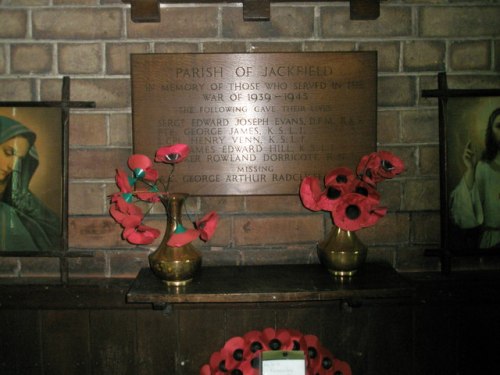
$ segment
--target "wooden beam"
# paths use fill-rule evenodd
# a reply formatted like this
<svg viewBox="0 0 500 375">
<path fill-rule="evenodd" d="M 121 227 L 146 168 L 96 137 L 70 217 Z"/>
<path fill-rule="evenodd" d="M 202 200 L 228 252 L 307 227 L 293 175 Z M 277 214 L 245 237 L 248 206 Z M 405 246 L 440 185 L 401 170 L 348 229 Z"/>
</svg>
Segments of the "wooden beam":
<svg viewBox="0 0 500 375">
<path fill-rule="evenodd" d="M 243 0 L 243 17 L 244 21 L 270 21 L 270 0 Z"/>
<path fill-rule="evenodd" d="M 380 5 L 379 0 L 350 0 L 350 20 L 374 20 L 378 18 L 380 14 Z"/>
<path fill-rule="evenodd" d="M 159 0 L 130 0 L 131 8 L 131 18 L 133 22 L 141 23 L 142 22 L 160 22 L 160 5 Z"/>
</svg>

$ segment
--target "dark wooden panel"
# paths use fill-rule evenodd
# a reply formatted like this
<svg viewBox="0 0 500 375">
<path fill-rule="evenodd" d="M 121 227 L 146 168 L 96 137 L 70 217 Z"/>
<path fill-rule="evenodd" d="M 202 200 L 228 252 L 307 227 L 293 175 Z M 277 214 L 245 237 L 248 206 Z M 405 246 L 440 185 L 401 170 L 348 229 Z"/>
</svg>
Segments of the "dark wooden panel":
<svg viewBox="0 0 500 375">
<path fill-rule="evenodd" d="M 184 375 L 188 375 L 199 374 L 200 367 L 205 363 L 208 363 L 210 355 L 224 344 L 226 337 L 225 331 L 226 317 L 224 310 L 220 309 L 196 309 L 192 310 L 176 309 L 175 312 L 178 317 L 179 354 L 177 360 L 175 374 Z"/>
<path fill-rule="evenodd" d="M 90 312 L 90 333 L 92 365 L 92 374 L 123 375 L 136 375 L 136 320 L 134 311 L 106 310 L 99 310 Z"/>
<path fill-rule="evenodd" d="M 42 375 L 39 315 L 38 311 L 26 310 L 0 310 L 0 374 L 5 375 Z"/>
<path fill-rule="evenodd" d="M 414 374 L 454 375 L 458 373 L 457 362 L 458 345 L 459 333 L 457 329 L 458 325 L 458 306 L 455 304 L 441 304 L 437 305 L 426 303 L 414 307 L 415 324 L 414 331 Z"/>
<path fill-rule="evenodd" d="M 90 374 L 91 362 L 89 348 L 90 348 L 89 325 L 89 312 L 84 310 L 57 310 L 55 311 L 47 310 L 40 312 L 41 318 L 42 341 L 43 349 L 43 366 L 44 374 L 66 374 L 83 375 Z"/>
<path fill-rule="evenodd" d="M 161 311 L 149 310 L 139 310 L 136 312 L 137 326 L 137 375 L 156 374 L 167 374 L 169 370 L 175 368 L 178 338 L 177 333 L 177 316 L 171 313 L 169 314 Z"/>
<path fill-rule="evenodd" d="M 226 335 L 225 340 L 235 336 L 242 336 L 247 332 L 253 330 L 261 330 L 267 327 L 276 327 L 276 311 L 270 308 L 266 305 L 265 307 L 252 304 L 249 304 L 250 306 L 237 307 L 228 309 L 226 311 Z"/>
</svg>

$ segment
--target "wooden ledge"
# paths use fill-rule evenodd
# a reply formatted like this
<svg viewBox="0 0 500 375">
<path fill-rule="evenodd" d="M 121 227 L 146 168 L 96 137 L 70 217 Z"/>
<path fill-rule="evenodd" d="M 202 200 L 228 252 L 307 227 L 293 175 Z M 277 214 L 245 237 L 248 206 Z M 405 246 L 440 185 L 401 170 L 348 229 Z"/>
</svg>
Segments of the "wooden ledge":
<svg viewBox="0 0 500 375">
<path fill-rule="evenodd" d="M 155 276 L 149 268 L 142 268 L 127 294 L 127 303 L 148 303 L 159 306 L 169 304 L 196 303 L 249 303 L 272 302 L 306 302 L 359 299 L 413 297 L 413 286 L 388 265 L 378 264 L 366 264 L 357 274 L 349 279 L 334 279 L 322 265 L 289 265 L 204 267 L 191 283 L 183 287 L 170 287 Z"/>
</svg>

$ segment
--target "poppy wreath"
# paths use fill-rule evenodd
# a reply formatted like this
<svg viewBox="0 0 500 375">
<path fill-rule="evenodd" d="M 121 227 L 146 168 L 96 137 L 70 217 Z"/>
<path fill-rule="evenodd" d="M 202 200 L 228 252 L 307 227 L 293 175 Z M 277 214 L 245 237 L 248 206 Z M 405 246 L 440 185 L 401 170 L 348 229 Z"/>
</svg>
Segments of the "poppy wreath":
<svg viewBox="0 0 500 375">
<path fill-rule="evenodd" d="M 200 370 L 200 375 L 260 375 L 260 354 L 264 351 L 282 350 L 284 351 L 297 350 L 305 352 L 306 375 L 352 375 L 350 365 L 346 362 L 334 357 L 330 351 L 322 346 L 316 335 L 305 335 L 294 329 L 280 329 L 266 328 L 261 331 L 251 331 L 242 336 L 233 337 L 226 341 L 221 349 L 211 354 L 209 363 L 203 365 Z"/>
<path fill-rule="evenodd" d="M 312 211 L 325 211 L 330 212 L 335 225 L 343 230 L 354 231 L 376 224 L 378 220 L 386 214 L 388 208 L 379 206 L 380 196 L 376 189 L 377 184 L 385 180 L 395 177 L 404 171 L 404 164 L 402 160 L 388 151 L 377 151 L 362 157 L 355 172 L 346 167 L 341 167 L 331 170 L 324 178 L 324 187 L 318 177 L 308 176 L 301 181 L 300 190 L 300 197 L 304 207 Z"/>
<path fill-rule="evenodd" d="M 156 150 L 154 162 L 171 165 L 171 169 L 167 179 L 161 178 L 152 161 L 148 156 L 140 154 L 133 154 L 128 158 L 127 165 L 131 171 L 130 175 L 122 169 L 117 169 L 115 179 L 117 185 L 120 191 L 109 196 L 111 203 L 109 212 L 115 221 L 123 227 L 122 238 L 132 244 L 141 245 L 151 244 L 161 234 L 158 229 L 142 224 L 146 215 L 136 203 L 142 201 L 150 204 L 149 211 L 152 205 L 158 202 L 163 198 L 168 199 L 170 194 L 168 190 L 175 170 L 175 166 L 183 161 L 188 157 L 190 150 L 189 146 L 185 144 L 175 144 L 168 146 L 163 146 Z M 194 222 L 194 229 L 189 229 L 179 226 L 166 243 L 170 246 L 180 247 L 198 238 L 207 241 L 211 238 L 215 231 L 220 218 L 213 210 L 200 220 Z"/>
</svg>

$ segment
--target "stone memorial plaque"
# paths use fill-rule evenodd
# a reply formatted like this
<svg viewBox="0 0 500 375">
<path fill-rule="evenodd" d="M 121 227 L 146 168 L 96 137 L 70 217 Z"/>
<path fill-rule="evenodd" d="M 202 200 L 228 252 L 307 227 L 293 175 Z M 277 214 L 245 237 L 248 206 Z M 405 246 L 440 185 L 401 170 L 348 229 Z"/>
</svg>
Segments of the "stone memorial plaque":
<svg viewBox="0 0 500 375">
<path fill-rule="evenodd" d="M 298 194 L 301 179 L 308 175 L 324 176 L 332 168 L 343 166 L 355 168 L 362 155 L 376 150 L 376 91 L 377 60 L 376 52 L 318 52 L 312 53 L 189 54 L 135 54 L 131 56 L 133 131 L 134 153 L 141 153 L 153 157 L 157 147 L 178 143 L 187 143 L 191 149 L 189 158 L 176 166 L 172 189 L 196 195 L 251 195 Z M 156 164 L 162 174 L 169 173 L 163 166 Z"/>
</svg>

